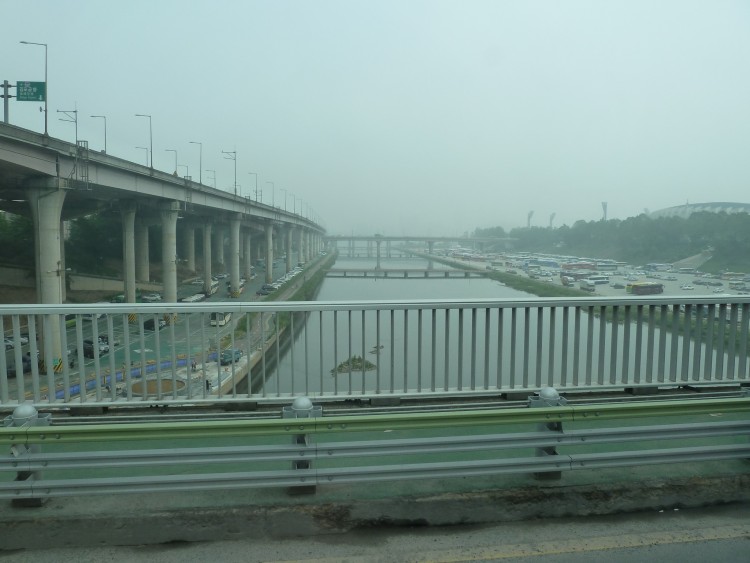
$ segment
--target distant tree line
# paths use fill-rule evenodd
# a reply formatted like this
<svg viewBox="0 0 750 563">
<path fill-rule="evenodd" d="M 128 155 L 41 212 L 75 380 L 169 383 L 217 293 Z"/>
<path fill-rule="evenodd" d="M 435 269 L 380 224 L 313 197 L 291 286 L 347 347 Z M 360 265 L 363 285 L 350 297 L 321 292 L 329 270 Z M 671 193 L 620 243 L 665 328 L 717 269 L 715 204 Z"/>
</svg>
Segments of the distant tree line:
<svg viewBox="0 0 750 563">
<path fill-rule="evenodd" d="M 750 215 L 743 213 L 730 214 L 722 213 L 698 212 L 687 218 L 672 217 L 651 219 L 646 214 L 621 220 L 578 221 L 571 226 L 566 225 L 556 228 L 531 227 L 512 229 L 508 234 L 500 227 L 475 230 L 476 237 L 507 236 L 514 239 L 513 248 L 519 251 L 551 253 L 596 258 L 610 258 L 636 265 L 651 262 L 671 263 L 706 251 L 713 257 L 702 269 L 709 271 L 731 270 L 750 271 Z"/>
</svg>

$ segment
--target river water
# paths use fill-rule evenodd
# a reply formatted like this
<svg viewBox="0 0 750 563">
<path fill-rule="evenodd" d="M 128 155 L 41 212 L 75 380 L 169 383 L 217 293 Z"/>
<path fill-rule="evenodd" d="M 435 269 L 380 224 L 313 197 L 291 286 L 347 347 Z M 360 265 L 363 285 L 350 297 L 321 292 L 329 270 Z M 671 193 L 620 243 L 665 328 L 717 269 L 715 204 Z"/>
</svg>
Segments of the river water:
<svg viewBox="0 0 750 563">
<path fill-rule="evenodd" d="M 288 352 L 279 355 L 278 369 L 268 369 L 264 384 L 253 392 L 270 396 L 291 393 L 350 395 L 378 393 L 419 394 L 449 390 L 533 390 L 549 384 L 558 388 L 622 386 L 690 382 L 723 372 L 730 364 L 730 357 L 691 343 L 684 350 L 682 338 L 675 338 L 652 323 L 651 329 L 638 332 L 631 323 L 608 323 L 598 308 L 549 312 L 550 308 L 534 307 L 526 309 L 494 309 L 383 311 L 310 313 L 306 322 L 299 317 L 294 344 Z M 528 300 L 535 297 L 486 278 L 348 278 L 326 278 L 317 297 L 321 301 L 478 299 L 485 298 Z M 427 269 L 428 263 L 423 258 L 381 259 L 382 269 Z M 333 268 L 375 269 L 375 259 L 339 257 Z M 734 357 L 730 373 L 719 377 L 746 377 L 744 364 Z M 579 336 L 577 350 L 565 340 L 577 332 Z M 435 262 L 434 269 L 449 268 Z"/>
</svg>

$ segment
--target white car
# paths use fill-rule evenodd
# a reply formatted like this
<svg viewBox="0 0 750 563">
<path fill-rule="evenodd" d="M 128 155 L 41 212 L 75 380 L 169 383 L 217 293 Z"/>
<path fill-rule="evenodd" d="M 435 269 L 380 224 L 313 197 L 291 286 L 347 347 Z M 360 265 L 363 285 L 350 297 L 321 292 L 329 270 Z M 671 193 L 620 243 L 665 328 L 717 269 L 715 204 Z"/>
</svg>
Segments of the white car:
<svg viewBox="0 0 750 563">
<path fill-rule="evenodd" d="M 158 302 L 162 300 L 162 296 L 158 293 L 149 293 L 151 294 L 146 294 L 141 296 L 141 300 L 144 302 Z"/>
<path fill-rule="evenodd" d="M 681 286 L 680 289 L 685 290 L 694 290 L 694 286 L 687 284 L 685 284 Z"/>
</svg>

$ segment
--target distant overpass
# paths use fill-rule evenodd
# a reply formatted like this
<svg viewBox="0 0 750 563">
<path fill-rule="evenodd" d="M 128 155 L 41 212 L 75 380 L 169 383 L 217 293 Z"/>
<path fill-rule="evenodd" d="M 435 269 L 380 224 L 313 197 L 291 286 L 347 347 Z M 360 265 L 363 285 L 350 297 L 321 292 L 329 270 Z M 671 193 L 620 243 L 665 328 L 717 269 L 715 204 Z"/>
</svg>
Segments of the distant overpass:
<svg viewBox="0 0 750 563">
<path fill-rule="evenodd" d="M 396 236 L 375 234 L 371 235 L 355 235 L 325 235 L 322 240 L 327 246 L 338 250 L 345 256 L 353 257 L 359 255 L 358 248 L 362 250 L 363 254 L 369 257 L 379 255 L 381 243 L 386 242 L 385 252 L 387 257 L 391 257 L 394 249 L 393 243 L 401 243 L 404 247 L 414 243 L 423 243 L 429 253 L 434 253 L 435 243 L 466 245 L 481 250 L 485 250 L 489 247 L 508 249 L 510 245 L 515 239 L 507 237 L 478 237 L 403 235 Z"/>
</svg>

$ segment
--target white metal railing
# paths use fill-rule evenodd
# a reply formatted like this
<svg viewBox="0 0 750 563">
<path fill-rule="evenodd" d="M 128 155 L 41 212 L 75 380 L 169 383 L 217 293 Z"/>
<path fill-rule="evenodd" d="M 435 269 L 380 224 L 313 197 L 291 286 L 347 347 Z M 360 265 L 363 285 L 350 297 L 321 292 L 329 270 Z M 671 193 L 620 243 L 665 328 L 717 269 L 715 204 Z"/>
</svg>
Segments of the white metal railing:
<svg viewBox="0 0 750 563">
<path fill-rule="evenodd" d="M 12 346 L 0 355 L 0 406 L 11 407 L 27 400 L 39 405 L 138 403 L 154 404 L 241 401 L 274 401 L 300 395 L 321 399 L 526 393 L 548 385 L 560 390 L 687 386 L 748 383 L 749 298 L 705 296 L 680 299 L 666 297 L 508 300 L 473 300 L 241 303 L 68 305 L 17 305 L 0 307 L 0 317 Z M 232 312 L 232 319 L 223 326 L 210 326 L 210 314 Z"/>
</svg>

